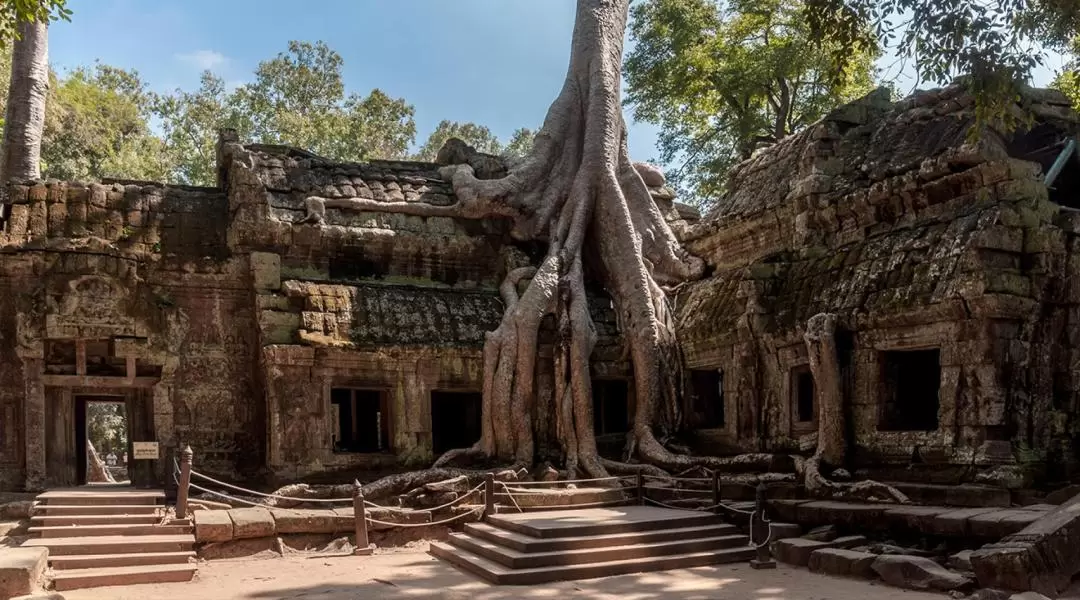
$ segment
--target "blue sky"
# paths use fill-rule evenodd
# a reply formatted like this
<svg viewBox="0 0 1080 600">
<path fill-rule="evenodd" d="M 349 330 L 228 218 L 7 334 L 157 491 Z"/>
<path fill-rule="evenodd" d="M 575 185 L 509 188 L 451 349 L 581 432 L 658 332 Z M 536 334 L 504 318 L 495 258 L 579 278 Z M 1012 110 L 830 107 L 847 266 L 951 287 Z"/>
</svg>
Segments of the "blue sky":
<svg viewBox="0 0 1080 600">
<path fill-rule="evenodd" d="M 57 23 L 50 30 L 50 60 L 60 70 L 97 60 L 138 71 L 154 90 L 197 87 L 200 72 L 208 67 L 234 86 L 249 79 L 258 62 L 285 50 L 289 40 L 325 41 L 343 56 L 346 88 L 365 94 L 376 86 L 415 105 L 419 145 L 442 118 L 486 125 L 505 141 L 517 127 L 538 127 L 565 78 L 574 13 L 574 0 L 324 0 L 317 2 L 264 0 L 68 0 L 74 14 L 71 23 Z M 655 157 L 656 130 L 647 124 L 632 124 L 629 134 L 630 153 L 640 161 Z M 915 84 L 912 78 L 901 73 L 900 84 L 905 93 Z M 1036 84 L 1045 84 L 1051 75 L 1044 69 L 1035 76 Z M 896 62 L 887 55 L 881 63 L 884 68 Z"/>
</svg>

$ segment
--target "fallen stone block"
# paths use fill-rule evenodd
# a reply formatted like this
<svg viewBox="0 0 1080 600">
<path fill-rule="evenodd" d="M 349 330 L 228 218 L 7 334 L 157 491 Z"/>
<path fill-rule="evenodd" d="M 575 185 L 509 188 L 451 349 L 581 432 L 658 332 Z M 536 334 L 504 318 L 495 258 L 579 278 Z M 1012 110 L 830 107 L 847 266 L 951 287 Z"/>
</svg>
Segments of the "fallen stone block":
<svg viewBox="0 0 1080 600">
<path fill-rule="evenodd" d="M 846 549 L 849 549 L 864 545 L 868 542 L 864 535 L 850 535 L 835 538 L 830 543 L 830 547 Z"/>
<path fill-rule="evenodd" d="M 270 509 L 275 522 L 275 529 L 278 534 L 303 533 L 319 534 L 330 533 L 351 532 L 353 528 L 353 518 L 351 514 L 346 517 L 330 509 L 322 510 L 298 510 Z"/>
<path fill-rule="evenodd" d="M 217 510 L 204 510 L 193 513 L 196 541 L 202 543 L 213 543 L 229 541 L 233 539 L 233 523 L 227 511 Z"/>
<path fill-rule="evenodd" d="M 34 593 L 11 598 L 10 600 L 65 600 L 65 598 L 60 592 L 49 592 L 44 591 L 40 592 Z"/>
<path fill-rule="evenodd" d="M 780 539 L 798 537 L 802 534 L 802 528 L 797 524 L 792 523 L 770 522 L 770 532 L 773 539 Z"/>
<path fill-rule="evenodd" d="M 1033 591 L 1028 591 L 1010 596 L 1008 600 L 1052 600 L 1044 595 Z"/>
<path fill-rule="evenodd" d="M 826 548 L 812 551 L 807 565 L 810 571 L 833 575 L 853 576 L 867 578 L 874 577 L 872 565 L 877 556 L 873 554 L 838 548 Z"/>
<path fill-rule="evenodd" d="M 42 588 L 43 576 L 48 560 L 48 549 L 41 547 L 24 548 L 18 547 L 0 550 L 0 598 L 8 598 L 28 594 Z"/>
<path fill-rule="evenodd" d="M 895 586 L 909 589 L 945 591 L 957 590 L 971 586 L 972 580 L 960 574 L 948 570 L 928 558 L 902 555 L 878 555 L 872 564 L 872 568 L 885 582 Z"/>
<path fill-rule="evenodd" d="M 814 528 L 801 537 L 805 539 L 823 542 L 830 542 L 838 537 L 838 533 L 835 526 L 831 525 L 825 525 Z"/>
<path fill-rule="evenodd" d="M 991 508 L 965 508 L 944 512 L 932 518 L 929 532 L 938 535 L 954 537 L 966 537 L 971 535 L 969 523 L 970 519 L 976 516 L 999 511 L 1001 509 Z"/>
<path fill-rule="evenodd" d="M 832 547 L 830 543 L 800 538 L 789 538 L 779 540 L 773 544 L 773 553 L 776 560 L 786 563 L 798 566 L 807 566 L 811 553 L 817 550 L 824 549 Z"/>
<path fill-rule="evenodd" d="M 266 537 L 275 535 L 275 519 L 268 509 L 251 507 L 252 508 L 238 508 L 227 511 L 233 523 L 233 539 L 245 539 Z"/>
<path fill-rule="evenodd" d="M 947 567 L 961 571 L 973 571 L 971 560 L 971 556 L 974 550 L 964 550 L 948 556 Z"/>
</svg>

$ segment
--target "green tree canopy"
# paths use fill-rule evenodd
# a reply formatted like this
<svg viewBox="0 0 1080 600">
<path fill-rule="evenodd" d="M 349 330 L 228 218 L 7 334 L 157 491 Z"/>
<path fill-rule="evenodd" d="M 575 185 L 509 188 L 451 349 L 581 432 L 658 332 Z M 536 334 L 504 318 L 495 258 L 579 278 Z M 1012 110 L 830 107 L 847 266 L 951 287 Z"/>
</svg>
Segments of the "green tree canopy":
<svg viewBox="0 0 1080 600">
<path fill-rule="evenodd" d="M 512 135 L 510 140 L 502 150 L 503 155 L 510 157 L 523 157 L 527 155 L 532 148 L 535 136 L 537 132 L 528 128 L 518 128 Z"/>
<path fill-rule="evenodd" d="M 847 57 L 845 78 L 829 78 L 831 56 L 826 49 L 814 51 L 801 0 L 646 0 L 634 7 L 630 33 L 635 44 L 626 61 L 625 70 L 629 100 L 636 119 L 659 125 L 660 161 L 682 164 L 667 174 L 672 183 L 680 187 L 684 197 L 700 204 L 717 197 L 722 191 L 727 170 L 736 162 L 749 157 L 755 149 L 776 142 L 810 124 L 838 105 L 868 93 L 872 88 L 876 48 L 866 48 Z"/>
<path fill-rule="evenodd" d="M 72 13 L 67 6 L 67 0 L 4 0 L 0 5 L 0 47 L 10 47 L 10 43 L 18 36 L 18 24 L 24 22 L 37 22 L 57 20 L 69 20 Z"/>
<path fill-rule="evenodd" d="M 497 155 L 503 151 L 503 146 L 489 128 L 469 122 L 464 123 L 455 121 L 443 120 L 437 126 L 414 156 L 414 160 L 427 161 L 434 161 L 440 149 L 451 138 L 458 138 L 475 147 L 478 151 Z"/>
</svg>

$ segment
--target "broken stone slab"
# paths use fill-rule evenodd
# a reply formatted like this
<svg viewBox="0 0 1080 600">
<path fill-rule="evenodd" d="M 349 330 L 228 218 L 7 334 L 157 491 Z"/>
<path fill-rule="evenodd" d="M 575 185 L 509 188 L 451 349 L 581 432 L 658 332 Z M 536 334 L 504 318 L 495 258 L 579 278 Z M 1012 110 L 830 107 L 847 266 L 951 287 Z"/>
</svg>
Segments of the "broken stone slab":
<svg viewBox="0 0 1080 600">
<path fill-rule="evenodd" d="M 970 518 L 968 524 L 971 536 L 991 540 L 999 540 L 1006 536 L 1020 531 L 1038 519 L 1044 513 L 1019 509 L 1008 509 L 977 515 Z"/>
<path fill-rule="evenodd" d="M 830 542 L 817 541 L 804 538 L 788 538 L 776 541 L 773 545 L 772 549 L 774 556 L 778 561 L 798 566 L 807 566 L 811 555 L 814 551 L 831 548 Z"/>
<path fill-rule="evenodd" d="M 775 539 L 780 539 L 798 537 L 802 534 L 802 528 L 797 524 L 791 523 L 775 522 L 776 521 L 770 523 L 770 535 Z"/>
<path fill-rule="evenodd" d="M 354 520 L 352 513 L 345 517 L 332 510 L 294 510 L 271 509 L 270 511 L 275 521 L 275 529 L 278 534 L 315 534 L 349 532 L 353 530 Z"/>
<path fill-rule="evenodd" d="M 65 596 L 58 592 L 51 592 L 41 591 L 43 592 L 38 592 L 11 598 L 10 600 L 65 600 Z"/>
<path fill-rule="evenodd" d="M 225 542 L 233 539 L 233 523 L 227 510 L 201 510 L 193 513 L 196 541 L 203 543 Z"/>
<path fill-rule="evenodd" d="M 1010 595 L 1009 600 L 1052 600 L 1044 595 L 1033 591 Z"/>
<path fill-rule="evenodd" d="M 825 525 L 814 528 L 801 537 L 805 539 L 823 542 L 831 542 L 839 536 L 835 526 L 831 525 Z"/>
<path fill-rule="evenodd" d="M 974 551 L 972 550 L 964 550 L 948 556 L 947 565 L 948 567 L 959 571 L 973 571 L 971 560 L 971 556 Z"/>
<path fill-rule="evenodd" d="M 871 567 L 885 582 L 895 586 L 909 589 L 945 591 L 956 590 L 972 586 L 972 580 L 960 574 L 948 570 L 928 558 L 902 555 L 878 555 Z"/>
<path fill-rule="evenodd" d="M 268 509 L 251 507 L 252 508 L 238 508 L 227 511 L 233 523 L 233 539 L 243 539 L 267 537 L 275 535 L 275 519 Z"/>
<path fill-rule="evenodd" d="M 49 555 L 48 549 L 43 547 L 17 547 L 0 550 L 0 598 L 8 598 L 28 594 L 42 588 L 43 578 Z"/>
<path fill-rule="evenodd" d="M 971 535 L 969 521 L 973 517 L 989 513 L 998 512 L 997 508 L 966 508 L 948 511 L 937 515 L 930 522 L 929 533 L 945 536 L 956 537 L 967 537 Z"/>
<path fill-rule="evenodd" d="M 807 565 L 810 571 L 832 575 L 853 576 L 867 578 L 875 577 L 872 565 L 877 556 L 873 554 L 840 548 L 826 548 L 812 551 Z"/>
</svg>

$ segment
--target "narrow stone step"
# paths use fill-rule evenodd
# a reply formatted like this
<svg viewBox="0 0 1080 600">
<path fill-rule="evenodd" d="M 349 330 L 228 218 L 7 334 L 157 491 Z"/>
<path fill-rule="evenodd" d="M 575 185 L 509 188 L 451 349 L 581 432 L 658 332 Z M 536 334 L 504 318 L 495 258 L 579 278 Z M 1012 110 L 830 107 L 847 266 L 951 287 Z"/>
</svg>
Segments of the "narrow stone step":
<svg viewBox="0 0 1080 600">
<path fill-rule="evenodd" d="M 747 546 L 748 536 L 738 534 L 707 538 L 672 540 L 647 544 L 638 544 L 546 552 L 521 552 L 500 546 L 494 543 L 467 535 L 454 533 L 449 536 L 450 544 L 515 570 L 545 567 L 579 565 L 695 553 Z"/>
<path fill-rule="evenodd" d="M 640 558 L 576 565 L 556 566 L 521 569 L 513 569 L 459 548 L 439 542 L 431 542 L 429 553 L 493 583 L 505 585 L 525 585 L 567 580 L 585 579 L 625 574 L 693 567 L 724 563 L 748 561 L 755 556 L 755 550 L 749 547 L 728 548 L 720 550 Z"/>
<path fill-rule="evenodd" d="M 154 505 L 164 502 L 164 492 L 156 490 L 133 490 L 111 489 L 109 490 L 54 490 L 45 492 L 37 496 L 37 500 L 46 504 L 75 505 L 147 505 Z"/>
<path fill-rule="evenodd" d="M 92 568 L 105 568 L 131 566 L 170 564 L 186 564 L 197 556 L 194 551 L 173 552 L 134 553 L 120 554 L 95 554 L 60 556 L 52 557 L 49 562 L 54 570 L 62 570 Z"/>
<path fill-rule="evenodd" d="M 67 504 L 40 504 L 35 507 L 34 514 L 55 515 L 94 515 L 137 514 L 141 515 L 154 514 L 160 514 L 163 509 L 161 505 L 145 504 L 128 504 L 106 505 L 79 504 L 75 505 Z"/>
<path fill-rule="evenodd" d="M 79 569 L 55 572 L 53 576 L 53 586 L 58 591 L 66 591 L 76 589 L 109 586 L 190 581 L 196 570 L 195 565 L 183 564 L 181 565 L 158 565 Z"/>
<path fill-rule="evenodd" d="M 721 518 L 711 513 L 662 509 L 651 510 L 651 507 L 633 507 L 637 510 L 625 514 L 617 510 L 594 509 L 492 515 L 488 520 L 492 526 L 539 538 L 576 537 L 650 531 L 664 529 L 693 527 L 719 524 L 723 522 Z"/>
<path fill-rule="evenodd" d="M 538 538 L 519 533 L 498 528 L 486 523 L 479 522 L 466 524 L 464 530 L 468 534 L 520 552 L 546 552 L 638 544 L 644 544 L 676 540 L 724 536 L 737 533 L 737 528 L 731 524 L 719 523 L 703 526 L 601 535 L 551 538 Z"/>
<path fill-rule="evenodd" d="M 152 525 L 156 524 L 161 520 L 161 516 L 156 514 L 119 514 L 115 515 L 37 515 L 30 518 L 31 526 L 53 526 L 76 525 L 82 526 L 95 525 L 112 525 L 133 524 Z"/>
<path fill-rule="evenodd" d="M 135 536 L 158 535 L 179 535 L 191 533 L 191 527 L 184 525 L 128 524 L 96 524 L 94 525 L 68 525 L 46 526 L 33 526 L 29 528 L 29 532 L 38 534 L 41 538 L 59 538 L 97 536 Z"/>
<path fill-rule="evenodd" d="M 103 536 L 52 538 L 33 538 L 25 541 L 21 546 L 28 547 L 49 547 L 50 556 L 63 556 L 93 554 L 135 553 L 154 552 L 174 552 L 191 550 L 195 541 L 193 535 L 138 535 L 134 536 Z"/>
</svg>

